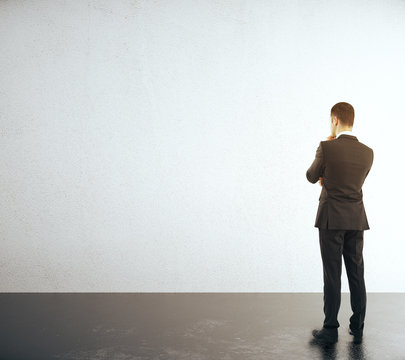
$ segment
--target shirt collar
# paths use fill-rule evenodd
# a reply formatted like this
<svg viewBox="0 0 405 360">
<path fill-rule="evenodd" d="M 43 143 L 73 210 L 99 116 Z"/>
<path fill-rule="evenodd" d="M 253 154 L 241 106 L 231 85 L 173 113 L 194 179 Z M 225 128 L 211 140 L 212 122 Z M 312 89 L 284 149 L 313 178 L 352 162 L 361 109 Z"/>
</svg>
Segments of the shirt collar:
<svg viewBox="0 0 405 360">
<path fill-rule="evenodd" d="M 341 135 L 345 134 L 346 135 L 356 136 L 353 132 L 349 130 L 344 130 L 346 131 L 342 131 L 337 134 L 336 139 Z"/>
</svg>

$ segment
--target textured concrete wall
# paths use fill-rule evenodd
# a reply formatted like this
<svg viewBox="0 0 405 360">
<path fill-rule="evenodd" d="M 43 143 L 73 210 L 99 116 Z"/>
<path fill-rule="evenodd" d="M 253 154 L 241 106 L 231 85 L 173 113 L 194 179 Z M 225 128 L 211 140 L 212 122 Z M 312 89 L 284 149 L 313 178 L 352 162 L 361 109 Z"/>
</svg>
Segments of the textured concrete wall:
<svg viewBox="0 0 405 360">
<path fill-rule="evenodd" d="M 397 283 L 405 272 L 405 262 L 401 261 L 405 243 L 401 230 L 403 222 L 403 142 L 404 124 L 403 105 L 405 74 L 405 2 L 399 1 L 2 1 L 0 6 L 0 291 L 322 291 L 322 272 L 317 229 L 313 227 L 320 188 L 306 181 L 305 173 L 314 158 L 317 145 L 329 134 L 329 109 L 336 101 L 350 101 L 356 109 L 355 128 L 358 138 L 375 150 L 374 166 L 362 191 L 371 229 L 365 233 L 366 282 L 369 291 L 405 291 L 405 282 Z M 343 291 L 348 289 L 343 268 Z"/>
</svg>

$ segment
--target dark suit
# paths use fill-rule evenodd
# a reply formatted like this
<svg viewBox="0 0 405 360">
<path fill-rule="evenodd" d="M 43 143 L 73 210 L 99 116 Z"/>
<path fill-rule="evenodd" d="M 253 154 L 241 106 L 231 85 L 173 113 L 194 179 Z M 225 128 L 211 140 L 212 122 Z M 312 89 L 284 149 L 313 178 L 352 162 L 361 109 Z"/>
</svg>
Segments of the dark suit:
<svg viewBox="0 0 405 360">
<path fill-rule="evenodd" d="M 315 184 L 322 176 L 323 182 L 315 224 L 319 229 L 319 237 L 323 266 L 325 328 L 336 328 L 340 327 L 337 317 L 340 305 L 342 254 L 344 259 L 350 290 L 353 314 L 350 320 L 350 328 L 354 330 L 363 331 L 366 306 L 366 292 L 364 280 L 363 243 L 363 236 L 364 230 L 368 230 L 369 226 L 363 202 L 362 186 L 371 168 L 373 161 L 373 150 L 360 142 L 354 135 L 341 134 L 338 138 L 328 141 L 321 141 L 316 152 L 316 157 L 306 174 L 308 181 Z"/>
</svg>

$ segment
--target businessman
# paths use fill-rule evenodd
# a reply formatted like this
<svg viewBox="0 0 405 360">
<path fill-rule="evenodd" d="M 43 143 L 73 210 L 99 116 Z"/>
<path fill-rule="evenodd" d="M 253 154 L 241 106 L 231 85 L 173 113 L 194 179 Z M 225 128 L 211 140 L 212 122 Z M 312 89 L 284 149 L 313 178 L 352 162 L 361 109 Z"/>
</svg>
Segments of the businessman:
<svg viewBox="0 0 405 360">
<path fill-rule="evenodd" d="M 362 341 L 366 308 L 366 290 L 364 278 L 363 245 L 364 230 L 368 230 L 369 226 L 363 202 L 362 186 L 372 166 L 374 154 L 371 148 L 360 142 L 352 130 L 355 116 L 354 109 L 349 103 L 340 102 L 331 107 L 331 134 L 326 141 L 321 141 L 316 151 L 315 159 L 306 173 L 307 180 L 314 184 L 319 182 L 322 187 L 314 226 L 319 229 L 319 239 L 323 268 L 323 280 L 324 322 L 321 330 L 313 330 L 312 334 L 317 342 L 332 344 L 338 341 L 338 329 L 340 325 L 337 319 L 341 300 L 341 284 L 342 254 L 344 260 L 349 284 L 351 307 L 353 313 L 350 318 L 349 333 L 354 336 L 353 342 L 358 344 Z"/>
</svg>

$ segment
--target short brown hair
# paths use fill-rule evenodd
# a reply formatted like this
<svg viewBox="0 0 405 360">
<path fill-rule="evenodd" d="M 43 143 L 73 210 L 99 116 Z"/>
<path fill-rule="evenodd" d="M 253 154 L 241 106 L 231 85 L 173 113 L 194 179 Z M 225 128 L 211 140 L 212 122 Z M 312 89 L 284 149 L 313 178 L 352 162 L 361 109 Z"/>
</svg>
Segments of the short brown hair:
<svg viewBox="0 0 405 360">
<path fill-rule="evenodd" d="M 355 113 L 354 114 L 354 109 L 352 105 L 346 102 L 340 102 L 336 104 L 331 108 L 331 116 L 336 116 L 341 122 L 344 125 L 351 127 L 353 126 Z"/>
</svg>

